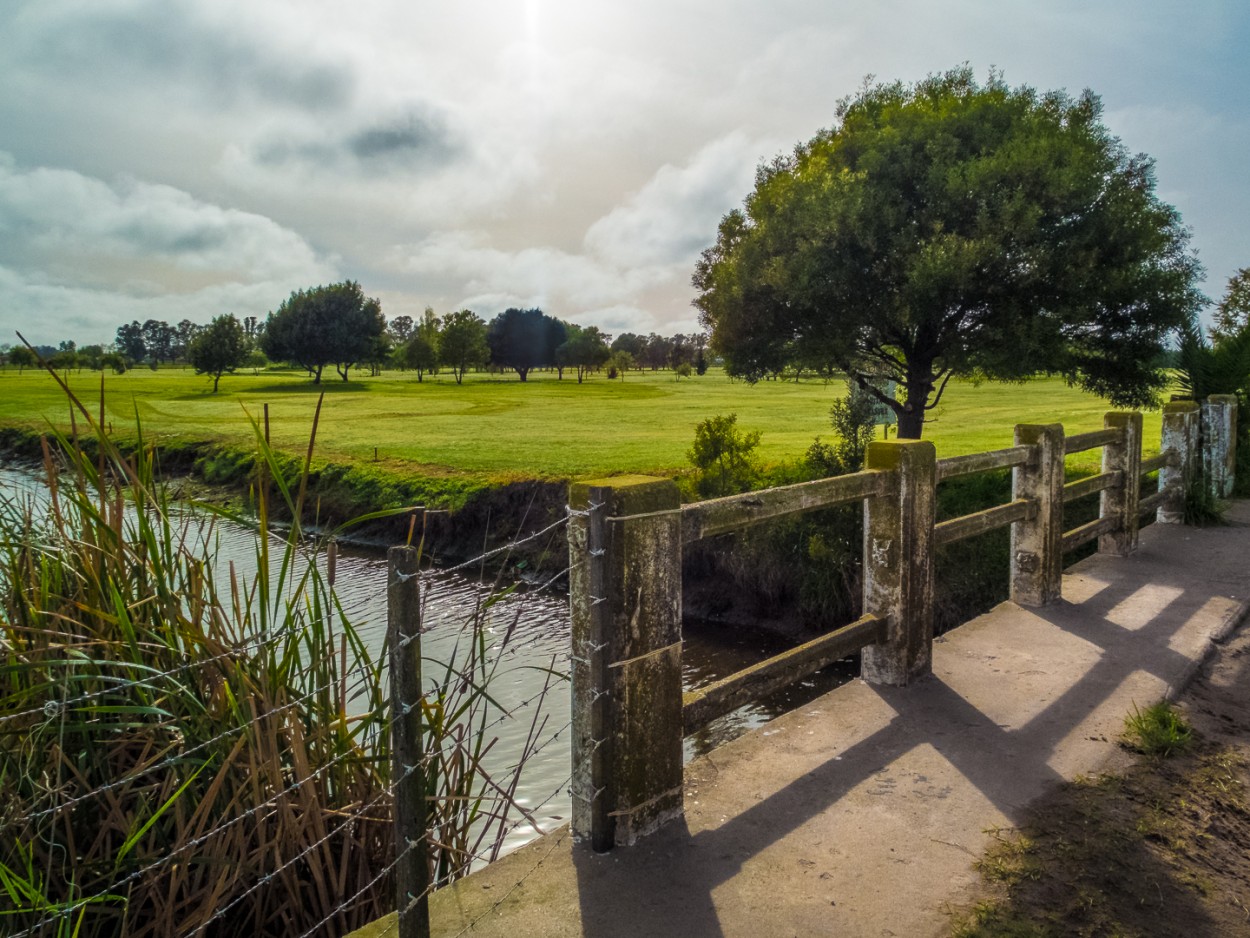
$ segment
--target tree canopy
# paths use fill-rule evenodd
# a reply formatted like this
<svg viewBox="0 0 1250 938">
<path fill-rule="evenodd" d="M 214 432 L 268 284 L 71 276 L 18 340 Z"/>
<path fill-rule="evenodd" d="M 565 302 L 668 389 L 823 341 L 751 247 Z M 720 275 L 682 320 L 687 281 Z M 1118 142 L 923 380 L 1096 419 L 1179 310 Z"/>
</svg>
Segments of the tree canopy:
<svg viewBox="0 0 1250 938">
<path fill-rule="evenodd" d="M 556 362 L 561 368 L 571 366 L 576 369 L 578 384 L 582 383 L 587 373 L 603 366 L 612 355 L 605 336 L 596 326 L 584 327 L 573 324 L 566 324 L 566 339 L 555 351 Z"/>
<path fill-rule="evenodd" d="M 494 318 L 487 327 L 487 340 L 492 364 L 516 371 L 521 381 L 526 381 L 529 371 L 535 368 L 547 367 L 556 364 L 556 350 L 566 339 L 565 325 L 557 319 L 546 314 L 540 309 L 525 309 L 509 308 Z"/>
<path fill-rule="evenodd" d="M 1217 307 L 1211 332 L 1213 340 L 1219 341 L 1231 338 L 1247 329 L 1250 324 L 1250 268 L 1241 268 L 1229 279 L 1224 297 Z"/>
<path fill-rule="evenodd" d="M 197 374 L 209 374 L 213 379 L 213 394 L 217 393 L 220 378 L 223 374 L 232 372 L 244 362 L 249 350 L 249 345 L 241 324 L 232 313 L 214 318 L 207 328 L 197 331 L 190 341 L 186 351 L 187 358 Z"/>
<path fill-rule="evenodd" d="M 1202 302 L 1194 282 L 1201 271 L 1177 212 L 1156 197 L 1153 164 L 1145 155 L 1131 156 L 1101 122 L 1101 102 L 1088 90 L 1078 98 L 1008 86 L 995 73 L 981 86 L 967 67 L 917 82 L 873 85 L 839 104 L 836 125 L 758 170 L 754 191 L 720 223 L 717 242 L 703 254 L 692 280 L 700 292 L 695 302 L 730 373 L 753 380 L 797 363 L 810 367 L 837 367 L 866 389 L 882 378 L 898 381 L 901 401 L 873 392 L 898 413 L 900 437 L 919 438 L 926 410 L 936 406 L 952 375 L 1018 381 L 1039 373 L 1055 373 L 1124 407 L 1151 403 L 1166 381 L 1158 363 L 1169 333 L 1191 320 Z"/>
<path fill-rule="evenodd" d="M 447 314 L 443 319 L 443 326 L 439 341 L 440 362 L 452 369 L 456 383 L 461 384 L 466 369 L 485 363 L 489 353 L 486 341 L 486 325 L 484 321 L 468 309 Z"/>
<path fill-rule="evenodd" d="M 384 332 L 385 322 L 378 299 L 365 297 L 359 284 L 353 280 L 293 292 L 277 311 L 269 314 L 261 340 L 261 348 L 271 360 L 290 362 L 306 369 L 313 377 L 314 383 L 319 383 L 324 365 L 333 364 L 343 381 L 347 381 L 350 368 L 358 361 L 369 361 L 377 356 L 379 347 L 377 340 Z"/>
</svg>

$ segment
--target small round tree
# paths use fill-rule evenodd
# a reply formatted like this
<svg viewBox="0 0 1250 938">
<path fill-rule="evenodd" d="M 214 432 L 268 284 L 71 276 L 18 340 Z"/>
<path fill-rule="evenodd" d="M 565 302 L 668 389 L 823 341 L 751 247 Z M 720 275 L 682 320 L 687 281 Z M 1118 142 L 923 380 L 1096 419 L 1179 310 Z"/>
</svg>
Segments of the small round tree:
<svg viewBox="0 0 1250 938">
<path fill-rule="evenodd" d="M 226 373 L 231 373 L 247 359 L 248 345 L 242 326 L 232 313 L 214 318 L 209 326 L 196 334 L 187 347 L 187 360 L 194 367 L 196 374 L 209 374 L 213 379 L 213 393 L 217 393 L 220 377 Z"/>
</svg>

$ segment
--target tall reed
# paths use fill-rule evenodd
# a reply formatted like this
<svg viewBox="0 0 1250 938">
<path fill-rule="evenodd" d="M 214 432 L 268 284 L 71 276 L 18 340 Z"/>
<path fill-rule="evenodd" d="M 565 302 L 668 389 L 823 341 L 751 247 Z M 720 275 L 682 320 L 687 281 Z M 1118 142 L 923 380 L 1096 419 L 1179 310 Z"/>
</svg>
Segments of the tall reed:
<svg viewBox="0 0 1250 938">
<path fill-rule="evenodd" d="M 288 479 L 255 420 L 259 471 L 255 488 L 256 570 L 249 577 L 217 562 L 214 526 L 204 513 L 173 504 L 160 483 L 156 453 L 136 420 L 137 442 L 123 450 L 68 389 L 72 429 L 44 443 L 45 502 L 0 498 L 0 931 L 6 934 L 132 936 L 337 935 L 371 921 L 394 908 L 389 870 L 394 857 L 385 656 L 370 656 L 318 564 L 320 548 L 300 535 L 315 428 L 300 478 Z M 449 660 L 423 700 L 436 822 L 431 840 L 436 879 L 460 876 L 491 844 L 484 831 L 504 832 L 517 780 L 490 778 L 481 760 L 491 746 L 489 681 L 498 664 L 479 617 L 469 617 L 467 660 Z M 281 499 L 294 526 L 280 539 L 270 529 L 271 501 Z"/>
</svg>

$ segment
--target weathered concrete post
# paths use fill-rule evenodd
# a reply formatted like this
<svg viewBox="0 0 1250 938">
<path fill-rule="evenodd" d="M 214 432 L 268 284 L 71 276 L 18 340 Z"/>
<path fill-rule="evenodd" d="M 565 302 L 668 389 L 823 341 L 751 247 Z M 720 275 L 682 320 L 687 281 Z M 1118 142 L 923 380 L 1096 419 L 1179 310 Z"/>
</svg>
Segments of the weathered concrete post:
<svg viewBox="0 0 1250 938">
<path fill-rule="evenodd" d="M 1101 535 L 1098 542 L 1098 552 L 1126 556 L 1138 547 L 1142 415 L 1138 412 L 1111 412 L 1104 417 L 1104 428 L 1123 430 L 1119 441 L 1103 447 L 1102 472 L 1120 471 L 1121 475 L 1120 485 L 1101 491 L 1100 517 L 1116 517 L 1120 519 L 1119 527 L 1110 533 Z"/>
<path fill-rule="evenodd" d="M 1016 522 L 1011 528 L 1011 599 L 1020 605 L 1043 606 L 1061 599 L 1062 571 L 1063 498 L 1065 448 L 1063 427 L 1059 424 L 1043 425 L 1017 425 L 1015 429 L 1015 446 L 1033 446 L 1033 455 L 1029 462 L 1013 468 L 1013 499 L 1030 499 L 1036 501 L 1037 509 L 1033 518 Z"/>
<path fill-rule="evenodd" d="M 935 506 L 936 458 L 933 444 L 927 441 L 895 440 L 869 443 L 864 468 L 892 472 L 896 481 L 891 493 L 864 500 L 864 611 L 888 619 L 888 641 L 863 649 L 861 668 L 864 681 L 901 686 L 930 673 L 933 635 L 933 537 Z"/>
<path fill-rule="evenodd" d="M 1156 519 L 1161 524 L 1183 524 L 1185 511 L 1184 507 L 1187 491 L 1197 476 L 1200 441 L 1200 407 L 1194 401 L 1174 401 L 1164 405 L 1162 415 L 1161 449 L 1174 451 L 1174 463 L 1161 469 L 1159 475 L 1159 488 L 1167 493 L 1157 512 Z"/>
<path fill-rule="evenodd" d="M 678 487 L 671 481 L 634 476 L 576 483 L 570 487 L 570 585 L 572 614 L 573 832 L 576 839 L 588 839 L 597 852 L 629 844 L 683 813 L 681 643 L 681 549 Z"/>
<path fill-rule="evenodd" d="M 1235 395 L 1212 395 L 1201 404 L 1202 418 L 1202 465 L 1206 483 L 1213 496 L 1226 499 L 1232 495 L 1235 478 L 1237 399 Z"/>
</svg>

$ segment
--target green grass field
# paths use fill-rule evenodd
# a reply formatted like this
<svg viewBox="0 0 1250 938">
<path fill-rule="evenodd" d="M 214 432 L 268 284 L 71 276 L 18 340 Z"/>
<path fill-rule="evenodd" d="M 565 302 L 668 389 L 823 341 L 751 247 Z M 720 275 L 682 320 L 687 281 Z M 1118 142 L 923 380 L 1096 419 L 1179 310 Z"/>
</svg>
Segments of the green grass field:
<svg viewBox="0 0 1250 938">
<path fill-rule="evenodd" d="M 119 433 L 132 432 L 137 411 L 146 433 L 157 438 L 247 445 L 251 431 L 244 410 L 258 418 L 269 403 L 272 441 L 293 453 L 305 447 L 319 391 L 327 392 L 317 442 L 321 460 L 348 464 L 372 463 L 376 446 L 380 469 L 401 472 L 419 467 L 425 475 L 466 474 L 485 479 L 572 478 L 624 472 L 670 473 L 684 468 L 697 421 L 718 414 L 737 413 L 740 427 L 763 431 L 759 453 L 767 464 L 799 458 L 817 435 L 830 439 L 829 404 L 846 390 L 842 381 L 762 382 L 754 386 L 728 379 L 720 371 L 678 382 L 672 372 L 631 372 L 624 381 L 595 376 L 580 385 L 572 378 L 539 372 L 522 384 L 515 376 L 469 375 L 459 387 L 448 374 L 417 382 L 413 373 L 394 372 L 313 386 L 301 372 L 226 375 L 216 396 L 210 393 L 211 380 L 175 366 L 157 371 L 142 369 L 105 377 L 105 411 Z M 1017 385 L 952 383 L 925 430 L 941 457 L 1010 446 L 1015 423 L 1062 423 L 1069 434 L 1099 428 L 1109 405 L 1054 378 Z M 66 401 L 50 376 L 37 370 L 0 369 L 0 424 L 35 428 L 68 423 Z M 68 382 L 94 413 L 99 401 L 100 373 L 70 374 Z M 1146 451 L 1157 450 L 1160 431 L 1158 414 L 1145 415 Z"/>
</svg>

